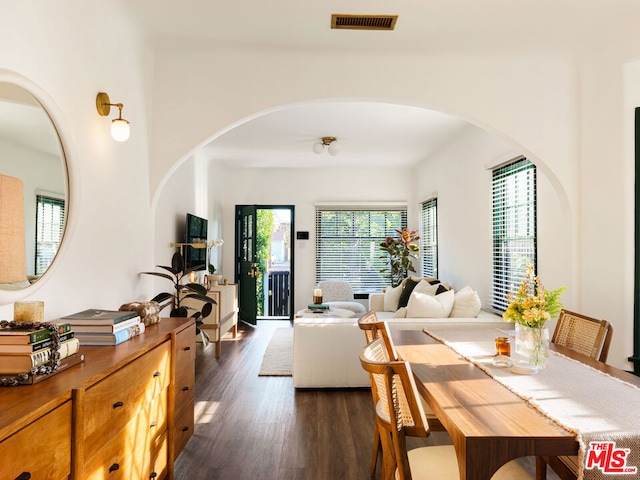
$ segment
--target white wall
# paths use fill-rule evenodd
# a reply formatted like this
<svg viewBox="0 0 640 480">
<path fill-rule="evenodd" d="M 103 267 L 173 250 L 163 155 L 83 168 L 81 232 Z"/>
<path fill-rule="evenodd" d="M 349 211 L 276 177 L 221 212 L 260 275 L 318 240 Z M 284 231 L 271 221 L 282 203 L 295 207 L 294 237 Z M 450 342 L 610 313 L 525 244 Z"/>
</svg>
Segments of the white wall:
<svg viewBox="0 0 640 480">
<path fill-rule="evenodd" d="M 69 162 L 71 182 L 69 236 L 55 268 L 26 293 L 28 298 L 46 300 L 45 316 L 49 318 L 88 306 L 109 307 L 153 293 L 153 286 L 141 281 L 136 273 L 167 258 L 160 246 L 175 239 L 168 225 L 154 225 L 161 218 L 168 223 L 179 207 L 166 198 L 165 216 L 150 207 L 151 197 L 159 205 L 163 187 L 178 162 L 191 157 L 194 148 L 231 125 L 262 111 L 296 102 L 328 98 L 362 98 L 405 103 L 455 113 L 511 140 L 517 150 L 536 161 L 558 196 L 564 217 L 550 222 L 542 242 L 549 242 L 543 251 L 556 256 L 539 258 L 546 283 L 572 285 L 571 300 L 579 311 L 609 319 L 615 328 L 610 362 L 627 368 L 626 357 L 632 350 L 633 271 L 632 170 L 630 114 L 637 101 L 638 70 L 626 67 L 638 45 L 637 31 L 621 29 L 619 34 L 599 37 L 594 45 L 585 45 L 586 56 L 545 54 L 489 55 L 462 51 L 445 56 L 423 55 L 388 56 L 370 53 L 230 48 L 147 50 L 113 4 L 107 1 L 81 2 L 71 0 L 19 2 L 0 0 L 0 78 L 19 76 L 49 110 L 62 131 Z M 113 100 L 125 103 L 124 115 L 132 124 L 131 140 L 121 145 L 110 139 L 107 119 L 97 116 L 94 96 L 104 89 Z M 225 194 L 256 193 L 262 189 L 247 190 L 235 173 L 221 169 L 219 191 L 206 193 L 208 215 L 223 216 L 222 236 L 228 238 L 229 211 Z M 291 203 L 285 192 L 260 194 L 259 202 Z M 370 193 L 344 185 L 335 193 L 372 200 Z M 302 223 L 315 199 L 310 192 L 307 206 L 297 209 L 298 229 L 312 229 Z M 185 185 L 168 187 L 175 192 L 195 189 L 196 181 L 185 179 Z M 228 272 L 232 249 L 223 246 L 223 270 Z M 553 260 L 566 256 L 571 262 L 568 271 Z M 11 318 L 12 305 L 0 306 L 0 316 Z M 570 241 L 556 232 L 568 223 Z M 375 191 L 396 191 L 376 181 Z M 4 294 L 0 302 L 13 301 L 18 297 Z M 571 245 L 556 244 L 553 235 Z M 311 267 L 301 259 L 297 267 Z M 228 192 L 229 185 L 236 185 L 238 191 Z M 260 178 L 276 174 L 260 172 Z"/>
<path fill-rule="evenodd" d="M 262 112 L 297 102 L 328 98 L 360 98 L 411 104 L 457 114 L 495 134 L 515 150 L 534 161 L 549 185 L 541 184 L 543 203 L 549 190 L 553 202 L 539 227 L 540 241 L 539 272 L 548 286 L 565 285 L 571 287 L 564 298 L 567 305 L 590 315 L 609 319 L 616 326 L 610 362 L 628 369 L 626 358 L 632 351 L 632 299 L 633 277 L 629 273 L 628 246 L 633 237 L 633 229 L 619 208 L 632 187 L 627 165 L 630 160 L 623 153 L 624 110 L 622 73 L 625 60 L 622 54 L 587 57 L 549 54 L 493 55 L 459 53 L 451 56 L 412 55 L 389 57 L 366 53 L 332 52 L 264 49 L 257 51 L 212 47 L 206 50 L 170 48 L 157 53 L 153 96 L 167 98 L 166 108 L 180 118 L 190 118 L 189 125 L 176 130 L 169 116 L 153 116 L 151 189 L 158 195 L 170 169 L 192 149 L 235 124 Z M 417 184 L 407 196 L 415 208 L 423 193 Z M 453 225 L 479 220 L 441 216 L 441 221 Z M 231 268 L 232 249 L 224 249 L 224 269 Z M 462 275 L 453 257 L 447 255 L 453 275 Z M 473 168 L 486 177 L 485 157 Z M 622 46 L 622 39 L 612 38 L 607 50 Z M 474 250 L 471 246 L 455 243 L 457 251 Z M 474 269 L 484 272 L 487 268 L 487 258 Z M 262 187 L 254 187 L 250 194 L 262 196 Z M 295 212 L 299 223 L 309 212 Z M 602 274 L 613 280 L 603 287 Z M 282 203 L 291 203 L 291 196 L 282 195 Z M 296 284 L 298 294 L 309 286 Z M 297 268 L 311 267 L 300 260 Z M 377 68 L 384 61 L 384 75 Z M 265 178 L 265 172 L 259 171 L 259 179 Z M 244 198 L 238 203 L 254 203 Z M 247 189 L 238 185 L 238 193 Z"/>
<path fill-rule="evenodd" d="M 88 307 L 115 308 L 146 293 L 139 283 L 137 272 L 152 264 L 153 225 L 149 198 L 146 105 L 148 99 L 144 87 L 148 80 L 149 56 L 135 34 L 128 30 L 128 21 L 108 2 L 78 2 L 73 0 L 16 2 L 1 0 L 0 8 L 0 81 L 9 81 L 26 87 L 47 109 L 60 130 L 69 165 L 70 189 L 67 235 L 54 267 L 37 283 L 25 291 L 17 293 L 1 292 L 0 318 L 13 318 L 13 300 L 22 298 L 45 301 L 45 319 L 50 320 Z M 120 144 L 110 138 L 110 119 L 99 116 L 94 105 L 98 91 L 106 91 L 113 101 L 125 103 L 123 116 L 131 121 L 132 135 L 128 142 Z"/>
</svg>

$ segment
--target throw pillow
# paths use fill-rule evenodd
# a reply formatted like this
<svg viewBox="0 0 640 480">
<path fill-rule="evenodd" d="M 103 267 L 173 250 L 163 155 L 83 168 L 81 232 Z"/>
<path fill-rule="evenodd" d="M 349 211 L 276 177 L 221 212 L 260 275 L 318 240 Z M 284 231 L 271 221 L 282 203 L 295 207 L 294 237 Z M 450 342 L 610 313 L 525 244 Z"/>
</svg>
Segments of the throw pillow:
<svg viewBox="0 0 640 480">
<path fill-rule="evenodd" d="M 405 318 L 406 316 L 407 311 L 407 307 L 402 307 L 393 313 L 392 318 Z"/>
<path fill-rule="evenodd" d="M 398 308 L 399 299 L 402 292 L 403 288 L 402 284 L 394 288 L 387 287 L 384 293 L 384 311 L 389 312 L 395 312 Z"/>
<path fill-rule="evenodd" d="M 437 294 L 439 289 L 440 285 L 434 285 L 430 284 L 427 280 L 422 280 L 415 286 L 412 292 L 412 296 L 418 293 L 423 293 L 428 294 L 433 296 Z M 446 291 L 446 289 L 443 290 Z"/>
<path fill-rule="evenodd" d="M 481 301 L 477 292 L 472 290 L 470 286 L 467 286 L 455 293 L 453 307 L 449 316 L 456 318 L 475 318 L 479 314 L 481 307 Z"/>
<path fill-rule="evenodd" d="M 403 282 L 404 284 L 402 291 L 399 297 L 398 304 L 398 308 L 407 306 L 410 296 L 413 290 L 419 282 L 416 282 L 410 278 L 408 278 Z"/>
<path fill-rule="evenodd" d="M 411 296 L 410 300 L 407 307 L 407 318 L 444 318 L 448 317 L 452 309 L 454 301 L 454 291 L 450 290 L 435 296 L 418 292 Z"/>
</svg>

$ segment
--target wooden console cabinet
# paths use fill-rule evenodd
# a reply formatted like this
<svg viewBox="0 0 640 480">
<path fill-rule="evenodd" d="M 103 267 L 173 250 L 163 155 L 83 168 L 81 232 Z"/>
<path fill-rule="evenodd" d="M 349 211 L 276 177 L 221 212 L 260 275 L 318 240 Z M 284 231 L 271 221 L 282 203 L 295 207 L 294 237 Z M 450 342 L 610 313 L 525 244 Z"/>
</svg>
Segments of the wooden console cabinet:
<svg viewBox="0 0 640 480">
<path fill-rule="evenodd" d="M 221 353 L 221 338 L 226 332 L 231 331 L 233 338 L 237 338 L 238 308 L 238 295 L 237 284 L 229 284 L 225 285 L 210 285 L 207 295 L 215 300 L 216 302 L 210 315 L 204 319 L 203 324 L 199 327 L 202 331 L 206 332 L 211 342 L 215 344 L 215 349 L 216 357 L 220 357 Z M 202 301 L 191 299 L 185 299 L 180 302 L 186 306 L 201 310 L 202 306 Z"/>
<path fill-rule="evenodd" d="M 115 347 L 81 347 L 80 353 L 85 356 L 84 362 L 34 385 L 7 387 L 0 390 L 0 456 L 3 460 L 0 478 L 14 478 L 87 479 L 173 479 L 173 463 L 192 434 L 194 425 L 195 341 L 195 324 L 192 318 L 171 318 L 147 328 L 144 334 Z"/>
</svg>

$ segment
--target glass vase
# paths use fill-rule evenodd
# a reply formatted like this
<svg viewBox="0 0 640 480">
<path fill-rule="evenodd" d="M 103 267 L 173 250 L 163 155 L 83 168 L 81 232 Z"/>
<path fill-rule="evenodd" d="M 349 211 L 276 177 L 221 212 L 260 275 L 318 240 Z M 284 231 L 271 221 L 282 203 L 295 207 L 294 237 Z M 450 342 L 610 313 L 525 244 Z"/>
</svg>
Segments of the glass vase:
<svg viewBox="0 0 640 480">
<path fill-rule="evenodd" d="M 549 352 L 549 331 L 547 327 L 530 327 L 516 323 L 516 353 L 526 358 L 528 363 L 536 366 L 540 369 L 545 369 Z"/>
</svg>

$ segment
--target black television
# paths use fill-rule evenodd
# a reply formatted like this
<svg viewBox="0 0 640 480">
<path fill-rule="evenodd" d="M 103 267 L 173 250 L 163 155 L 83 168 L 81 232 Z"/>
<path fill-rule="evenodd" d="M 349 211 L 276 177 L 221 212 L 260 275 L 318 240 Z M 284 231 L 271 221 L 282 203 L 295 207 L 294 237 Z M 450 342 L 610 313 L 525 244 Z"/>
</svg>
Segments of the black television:
<svg viewBox="0 0 640 480">
<path fill-rule="evenodd" d="M 207 239 L 208 220 L 189 213 L 188 212 L 186 218 L 185 239 L 185 243 L 203 243 L 206 247 Z M 207 248 L 196 248 L 189 246 L 184 246 L 184 253 L 185 269 L 192 268 L 202 264 L 202 269 L 206 269 L 207 252 Z"/>
</svg>

